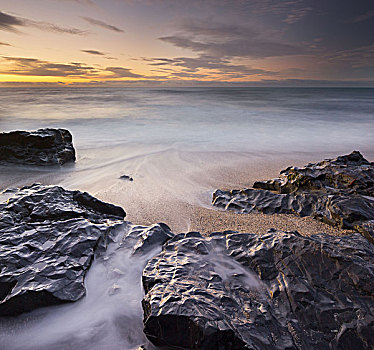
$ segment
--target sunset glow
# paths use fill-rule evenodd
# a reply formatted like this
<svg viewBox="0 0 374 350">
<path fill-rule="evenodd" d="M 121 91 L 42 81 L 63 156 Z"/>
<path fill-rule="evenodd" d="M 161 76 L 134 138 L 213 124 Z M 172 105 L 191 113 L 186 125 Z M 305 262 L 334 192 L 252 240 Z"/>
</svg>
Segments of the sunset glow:
<svg viewBox="0 0 374 350">
<path fill-rule="evenodd" d="M 125 0 L 0 0 L 0 84 L 39 83 L 138 84 L 142 85 L 179 84 L 255 83 L 262 84 L 350 84 L 367 86 L 373 83 L 374 50 L 373 33 L 374 4 L 370 1 L 360 1 L 360 6 L 351 1 L 322 1 L 298 0 L 276 3 L 266 0 L 227 1 L 223 0 L 190 1 L 172 0 L 137 1 Z"/>
</svg>

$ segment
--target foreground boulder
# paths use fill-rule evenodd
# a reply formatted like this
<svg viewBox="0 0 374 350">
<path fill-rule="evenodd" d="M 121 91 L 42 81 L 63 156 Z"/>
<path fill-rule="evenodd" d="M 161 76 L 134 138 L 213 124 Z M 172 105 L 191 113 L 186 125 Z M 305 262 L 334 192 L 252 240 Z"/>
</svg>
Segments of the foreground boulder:
<svg viewBox="0 0 374 350">
<path fill-rule="evenodd" d="M 213 196 L 213 205 L 226 210 L 232 210 L 242 213 L 249 213 L 253 211 L 258 211 L 270 214 L 278 213 L 295 214 L 302 216 L 311 216 L 333 226 L 345 229 L 354 229 L 360 232 L 374 243 L 373 225 L 369 223 L 374 219 L 374 163 L 368 161 L 358 152 L 354 150 L 351 154 L 313 164 L 309 164 L 303 168 L 291 167 L 281 171 L 279 178 L 267 181 L 254 183 L 254 189 L 250 189 L 226 191 L 216 190 Z"/>
<path fill-rule="evenodd" d="M 10 197 L 6 203 L 0 204 L 0 316 L 10 316 L 33 310 L 38 307 L 78 300 L 85 295 L 84 278 L 90 266 L 96 251 L 100 248 L 104 248 L 116 229 L 123 224 L 123 219 L 126 214 L 122 208 L 102 202 L 88 194 L 77 191 L 69 191 L 57 186 L 45 186 L 36 184 L 31 186 L 22 188 Z"/>
<path fill-rule="evenodd" d="M 22 131 L 15 131 L 7 133 L 0 133 L 0 162 L 33 165 L 62 165 L 66 163 L 75 161 L 75 150 L 72 143 L 72 135 L 68 130 L 62 129 L 41 129 L 32 132 Z"/>
<path fill-rule="evenodd" d="M 146 294 L 143 301 L 144 319 L 144 332 L 151 342 L 166 349 L 232 350 L 247 349 L 259 350 L 276 349 L 373 349 L 374 343 L 374 246 L 359 234 L 343 237 L 330 236 L 322 234 L 304 237 L 295 232 L 272 231 L 262 235 L 229 233 L 214 233 L 206 239 L 198 233 L 178 234 L 165 244 L 162 252 L 149 261 L 143 272 L 143 285 Z"/>
</svg>

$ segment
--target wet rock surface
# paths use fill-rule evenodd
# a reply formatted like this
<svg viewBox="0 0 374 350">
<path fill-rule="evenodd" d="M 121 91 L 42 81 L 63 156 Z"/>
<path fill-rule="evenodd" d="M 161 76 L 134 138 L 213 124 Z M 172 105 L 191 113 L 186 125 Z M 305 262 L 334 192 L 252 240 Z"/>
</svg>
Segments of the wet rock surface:
<svg viewBox="0 0 374 350">
<path fill-rule="evenodd" d="M 248 213 L 255 211 L 271 214 L 277 213 L 294 214 L 302 216 L 311 216 L 333 226 L 345 229 L 354 229 L 362 233 L 365 237 L 374 242 L 373 228 L 371 223 L 374 218 L 374 163 L 367 161 L 359 152 L 355 151 L 350 154 L 308 165 L 302 168 L 290 167 L 285 170 L 281 171 L 279 178 L 262 182 L 255 182 L 252 189 L 226 191 L 216 190 L 213 195 L 213 205 L 226 210 L 231 210 L 243 213 Z"/>
<path fill-rule="evenodd" d="M 121 225 L 126 214 L 122 208 L 101 201 L 86 193 L 75 191 L 69 191 L 57 186 L 45 186 L 37 184 L 21 188 L 4 203 L 0 204 L 0 316 L 10 316 L 33 310 L 38 307 L 78 300 L 85 295 L 84 278 L 92 262 L 95 252 L 104 249 L 117 228 Z"/>
<path fill-rule="evenodd" d="M 150 260 L 144 270 L 142 279 L 145 292 L 143 303 L 144 317 L 144 331 L 150 341 L 167 349 L 226 349 L 373 349 L 374 342 L 374 246 L 358 233 L 343 237 L 330 236 L 322 234 L 305 237 L 295 232 L 273 231 L 261 235 L 227 232 L 211 234 L 208 238 L 197 233 L 179 234 L 166 242 L 161 253 Z"/>
<path fill-rule="evenodd" d="M 75 150 L 72 143 L 72 135 L 68 130 L 62 129 L 38 129 L 40 130 L 30 132 L 24 131 L 14 131 L 7 133 L 0 133 L 0 163 L 10 163 L 32 165 L 62 165 L 66 163 L 75 161 Z"/>
<path fill-rule="evenodd" d="M 360 194 L 370 196 L 374 196 L 374 163 L 368 161 L 357 151 L 353 151 L 352 153 L 332 159 L 327 159 L 317 163 L 311 163 L 302 168 L 296 167 L 290 167 L 280 172 L 279 178 L 262 182 L 255 182 L 253 187 L 269 190 L 273 190 L 279 193 L 308 192 L 314 191 L 332 194 L 343 192 L 347 194 Z"/>
<path fill-rule="evenodd" d="M 174 236 L 169 227 L 169 226 L 164 223 L 159 223 L 148 226 L 139 225 L 135 225 L 129 222 L 125 222 L 122 226 L 121 230 L 123 235 L 119 235 L 116 239 L 118 244 L 116 250 L 124 248 L 131 251 L 131 256 L 139 256 L 148 254 L 151 251 L 156 248 L 161 248 L 162 245 Z"/>
</svg>

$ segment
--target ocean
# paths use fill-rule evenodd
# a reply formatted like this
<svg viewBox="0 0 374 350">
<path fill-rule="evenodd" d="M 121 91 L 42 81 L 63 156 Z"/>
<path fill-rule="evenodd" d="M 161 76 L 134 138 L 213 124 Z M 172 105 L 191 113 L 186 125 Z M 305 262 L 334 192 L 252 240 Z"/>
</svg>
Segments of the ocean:
<svg viewBox="0 0 374 350">
<path fill-rule="evenodd" d="M 126 210 L 128 220 L 138 224 L 167 222 L 175 233 L 190 230 L 191 207 L 210 208 L 212 192 L 217 188 L 241 188 L 251 186 L 254 180 L 267 179 L 278 174 L 281 169 L 291 165 L 298 166 L 358 150 L 369 160 L 374 160 L 374 89 L 366 88 L 140 88 L 61 87 L 57 88 L 0 88 L 0 131 L 33 130 L 44 127 L 65 128 L 71 131 L 77 154 L 77 162 L 63 167 L 0 166 L 0 191 L 9 187 L 18 187 L 38 182 L 87 191 L 103 200 L 120 205 Z M 141 273 L 147 257 L 136 261 L 128 256 L 128 252 L 121 251 L 105 264 L 95 262 L 87 276 L 87 297 L 74 304 L 48 308 L 8 321 L 0 321 L 0 343 L 5 350 L 115 349 L 131 350 L 145 341 L 141 326 L 142 312 L 140 302 L 142 298 Z M 112 267 L 125 272 L 119 279 L 113 279 L 109 272 Z M 107 292 L 114 284 L 121 287 L 120 293 L 110 297 Z M 133 182 L 121 180 L 120 175 L 128 175 L 134 178 Z"/>
<path fill-rule="evenodd" d="M 0 130 L 5 131 L 17 129 L 34 129 L 42 127 L 57 127 L 68 128 L 74 135 L 76 148 L 83 153 L 87 149 L 117 146 L 140 145 L 153 147 L 157 149 L 172 148 L 183 150 L 204 150 L 264 152 L 276 153 L 289 152 L 319 152 L 328 151 L 338 153 L 359 149 L 364 153 L 373 152 L 374 89 L 366 88 L 154 88 L 94 88 L 62 87 L 60 88 L 0 88 Z"/>
</svg>

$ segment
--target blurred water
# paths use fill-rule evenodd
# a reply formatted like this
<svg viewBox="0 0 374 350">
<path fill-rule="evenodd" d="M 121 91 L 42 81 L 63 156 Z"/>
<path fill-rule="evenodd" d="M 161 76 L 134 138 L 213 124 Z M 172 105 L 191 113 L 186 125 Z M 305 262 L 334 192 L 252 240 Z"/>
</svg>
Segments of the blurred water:
<svg viewBox="0 0 374 350">
<path fill-rule="evenodd" d="M 172 201 L 210 207 L 211 193 L 217 186 L 234 187 L 251 185 L 251 181 L 276 176 L 282 168 L 291 165 L 299 165 L 359 150 L 369 159 L 374 159 L 374 89 L 352 88 L 170 88 L 94 88 L 63 87 L 59 88 L 0 88 L 0 131 L 21 130 L 32 130 L 43 127 L 62 127 L 72 131 L 74 145 L 77 151 L 77 163 L 60 168 L 0 167 L 0 190 L 10 186 L 17 187 L 36 182 L 61 185 L 68 188 L 88 191 L 102 199 L 125 207 L 132 219 L 147 223 L 165 220 L 179 229 L 188 228 L 189 215 L 183 207 L 176 214 L 176 205 Z M 123 174 L 130 175 L 135 179 L 131 185 L 117 179 Z M 240 181 L 239 167 L 245 167 L 245 181 Z M 170 217 L 177 217 L 183 225 L 175 226 L 177 219 L 172 223 Z M 274 169 L 268 174 L 265 169 Z M 154 216 L 149 215 L 160 209 Z"/>
<path fill-rule="evenodd" d="M 251 185 L 251 181 L 276 176 L 284 166 L 299 165 L 360 150 L 368 159 L 374 159 L 374 89 L 366 88 L 170 88 L 94 88 L 63 87 L 59 88 L 0 88 L 0 131 L 21 130 L 32 130 L 43 127 L 62 127 L 72 131 L 74 145 L 77 151 L 77 163 L 60 168 L 0 167 L 0 190 L 10 186 L 17 187 L 36 182 L 61 185 L 68 188 L 88 191 L 102 199 L 125 207 L 131 218 L 149 224 L 154 219 L 160 221 L 176 217 L 184 226 L 172 226 L 180 229 L 188 228 L 189 215 L 183 207 L 176 214 L 176 205 L 172 201 L 210 207 L 211 193 L 217 186 L 234 187 Z M 132 176 L 134 180 L 131 185 L 117 179 L 124 174 Z M 245 181 L 240 181 L 239 168 L 245 166 Z M 265 170 L 272 168 L 270 176 Z M 154 216 L 149 215 L 160 209 Z"/>
<path fill-rule="evenodd" d="M 329 149 L 338 153 L 359 149 L 363 152 L 368 152 L 373 150 L 374 104 L 374 89 L 366 88 L 227 88 L 172 88 L 168 89 L 124 88 L 35 88 L 0 88 L 0 130 L 7 131 L 17 129 L 34 129 L 40 127 L 64 127 L 72 131 L 78 149 L 109 147 L 113 145 L 150 145 L 158 148 L 174 146 L 179 149 L 236 151 L 279 152 L 304 151 L 317 152 Z"/>
</svg>

